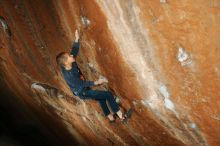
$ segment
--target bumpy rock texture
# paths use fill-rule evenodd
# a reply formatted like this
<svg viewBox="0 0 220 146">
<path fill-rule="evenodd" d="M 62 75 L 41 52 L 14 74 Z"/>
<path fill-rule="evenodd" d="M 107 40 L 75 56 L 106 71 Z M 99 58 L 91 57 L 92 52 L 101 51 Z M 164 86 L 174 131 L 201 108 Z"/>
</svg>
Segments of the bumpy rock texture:
<svg viewBox="0 0 220 146">
<path fill-rule="evenodd" d="M 220 145 L 220 35 L 220 0 L 153 0 L 149 1 L 143 0 L 41 0 L 34 1 L 28 0 L 0 0 L 0 67 L 1 95 L 0 110 L 1 118 L 0 127 L 3 134 L 0 138 L 2 144 L 15 145 L 56 145 L 60 146 L 81 145 L 144 145 L 159 146 L 176 145 L 203 146 L 207 145 L 214 146 Z M 82 72 L 87 80 L 95 80 L 101 75 L 106 77 L 109 81 L 109 85 L 104 85 L 95 88 L 112 91 L 119 99 L 124 109 L 133 108 L 134 111 L 132 117 L 127 124 L 123 125 L 118 121 L 114 125 L 110 125 L 104 117 L 96 102 L 90 101 L 82 101 L 73 96 L 63 79 L 55 62 L 55 57 L 60 51 L 69 50 L 72 44 L 75 29 L 79 29 L 81 33 L 81 47 L 77 60 Z"/>
</svg>

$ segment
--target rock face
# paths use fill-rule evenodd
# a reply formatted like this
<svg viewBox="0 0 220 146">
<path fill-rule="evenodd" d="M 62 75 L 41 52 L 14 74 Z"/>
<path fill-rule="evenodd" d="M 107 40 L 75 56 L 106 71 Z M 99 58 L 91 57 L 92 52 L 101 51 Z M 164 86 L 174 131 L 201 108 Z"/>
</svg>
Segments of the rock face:
<svg viewBox="0 0 220 146">
<path fill-rule="evenodd" d="M 0 104 L 1 110 L 1 129 L 4 133 L 4 137 L 0 139 L 12 139 L 10 143 L 17 143 L 17 145 L 92 145 L 144 145 L 159 146 L 172 145 L 179 146 L 183 145 L 196 146 L 215 146 L 220 145 L 220 44 L 220 0 L 214 0 L 159 0 L 150 1 L 140 0 L 50 0 L 28 1 L 1 0 L 0 5 L 0 64 L 1 100 Z M 55 62 L 56 55 L 61 51 L 68 51 L 71 47 L 75 29 L 79 29 L 81 34 L 81 46 L 77 61 L 82 72 L 87 80 L 95 80 L 101 75 L 106 77 L 109 81 L 108 85 L 103 85 L 95 88 L 109 90 L 120 99 L 120 103 L 124 109 L 133 108 L 132 118 L 124 125 L 117 121 L 115 125 L 110 125 L 102 113 L 97 103 L 93 101 L 82 101 L 73 95 L 63 79 Z"/>
</svg>

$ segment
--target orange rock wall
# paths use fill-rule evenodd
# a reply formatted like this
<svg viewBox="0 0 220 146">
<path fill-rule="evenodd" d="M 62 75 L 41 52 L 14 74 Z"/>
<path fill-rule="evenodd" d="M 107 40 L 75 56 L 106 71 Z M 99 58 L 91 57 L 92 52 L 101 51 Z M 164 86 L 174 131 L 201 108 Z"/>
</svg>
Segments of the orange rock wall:
<svg viewBox="0 0 220 146">
<path fill-rule="evenodd" d="M 32 119 L 32 124 L 41 129 L 50 141 L 54 141 L 58 145 L 65 141 L 67 145 L 75 144 L 88 145 L 179 145 L 208 145 L 215 146 L 220 144 L 220 91 L 220 84 L 219 41 L 219 14 L 220 2 L 216 0 L 208 1 L 172 0 L 149 1 L 137 0 L 131 1 L 119 0 L 70 0 L 62 1 L 40 0 L 36 1 L 0 1 L 0 35 L 1 39 L 0 56 L 1 86 L 5 91 L 2 97 L 7 95 L 17 103 L 10 107 L 21 107 L 21 112 L 27 113 L 26 119 Z M 81 35 L 81 47 L 77 60 L 82 72 L 87 80 L 95 80 L 101 75 L 105 76 L 110 83 L 95 88 L 112 91 L 119 99 L 124 109 L 132 107 L 134 111 L 132 117 L 126 125 L 122 125 L 119 121 L 112 127 L 104 117 L 96 102 L 88 101 L 82 101 L 73 96 L 63 79 L 55 62 L 55 57 L 60 51 L 69 50 L 74 39 L 74 30 L 79 28 Z M 5 97 L 3 101 L 9 100 Z"/>
</svg>

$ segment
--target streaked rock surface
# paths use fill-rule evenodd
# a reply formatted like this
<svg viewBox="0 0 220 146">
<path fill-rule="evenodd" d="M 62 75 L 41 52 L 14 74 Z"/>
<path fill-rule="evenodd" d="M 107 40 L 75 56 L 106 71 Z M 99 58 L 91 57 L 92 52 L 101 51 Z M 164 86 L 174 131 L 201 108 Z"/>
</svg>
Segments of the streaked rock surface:
<svg viewBox="0 0 220 146">
<path fill-rule="evenodd" d="M 29 129 L 24 132 L 37 134 L 28 136 L 31 140 L 35 137 L 45 138 L 41 144 L 36 139 L 35 145 L 76 145 L 140 145 L 161 146 L 172 145 L 179 146 L 183 145 L 196 146 L 215 146 L 220 145 L 220 34 L 220 0 L 214 0 L 147 0 L 40 0 L 36 1 L 24 0 L 1 0 L 0 5 L 0 55 L 1 109 L 8 112 L 3 117 L 8 120 L 2 120 L 1 127 L 13 125 L 10 130 L 6 129 L 5 133 L 17 127 L 23 129 L 29 125 Z M 75 29 L 79 29 L 81 34 L 81 47 L 77 60 L 82 72 L 87 80 L 95 80 L 101 75 L 107 78 L 110 83 L 95 88 L 97 89 L 110 90 L 118 97 L 124 109 L 133 108 L 134 112 L 128 123 L 124 125 L 117 121 L 115 125 L 110 125 L 102 113 L 97 103 L 92 101 L 82 101 L 73 96 L 61 75 L 55 61 L 56 55 L 61 51 L 70 50 L 74 36 Z M 19 135 L 18 129 L 13 136 Z"/>
</svg>

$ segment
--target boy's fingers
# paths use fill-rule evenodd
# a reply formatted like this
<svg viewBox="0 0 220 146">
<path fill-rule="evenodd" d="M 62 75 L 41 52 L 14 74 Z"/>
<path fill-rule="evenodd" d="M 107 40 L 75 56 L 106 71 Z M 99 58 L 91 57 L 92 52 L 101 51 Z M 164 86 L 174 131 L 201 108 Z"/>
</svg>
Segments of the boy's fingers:
<svg viewBox="0 0 220 146">
<path fill-rule="evenodd" d="M 75 33 L 75 37 L 78 41 L 79 37 L 79 34 L 77 29 L 76 29 Z"/>
<path fill-rule="evenodd" d="M 75 35 L 78 35 L 78 30 L 76 28 L 75 33 Z"/>
</svg>

